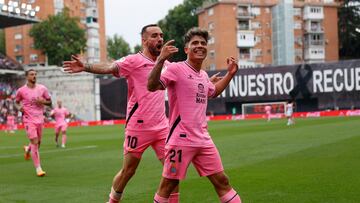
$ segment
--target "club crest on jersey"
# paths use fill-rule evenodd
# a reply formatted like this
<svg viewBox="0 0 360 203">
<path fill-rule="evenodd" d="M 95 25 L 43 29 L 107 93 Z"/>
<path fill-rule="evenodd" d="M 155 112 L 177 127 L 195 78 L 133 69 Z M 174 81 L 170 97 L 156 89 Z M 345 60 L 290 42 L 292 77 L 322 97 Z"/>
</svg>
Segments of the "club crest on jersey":
<svg viewBox="0 0 360 203">
<path fill-rule="evenodd" d="M 198 85 L 198 92 L 196 94 L 196 103 L 200 103 L 205 104 L 206 102 L 207 97 L 206 97 L 204 85 L 200 83 Z"/>
</svg>

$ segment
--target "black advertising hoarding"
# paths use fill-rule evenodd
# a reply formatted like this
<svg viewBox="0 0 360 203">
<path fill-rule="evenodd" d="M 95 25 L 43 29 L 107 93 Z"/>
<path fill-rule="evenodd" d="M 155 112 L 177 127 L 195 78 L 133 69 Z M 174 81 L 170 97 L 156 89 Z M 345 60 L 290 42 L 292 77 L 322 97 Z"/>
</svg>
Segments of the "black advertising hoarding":
<svg viewBox="0 0 360 203">
<path fill-rule="evenodd" d="M 218 98 L 209 100 L 208 111 L 217 114 L 231 113 L 234 106 L 239 114 L 242 103 L 256 103 L 282 101 L 286 101 L 292 99 L 296 100 L 297 111 L 313 111 L 329 109 L 347 109 L 360 108 L 360 60 L 351 60 L 332 63 L 312 64 L 305 64 L 288 66 L 270 67 L 247 69 L 240 69 L 227 88 Z M 124 118 L 126 110 L 127 87 L 125 79 L 114 79 L 101 79 L 100 93 L 101 97 L 101 111 L 102 119 Z M 209 77 L 218 71 L 209 71 Z M 220 71 L 224 75 L 226 71 Z"/>
<path fill-rule="evenodd" d="M 352 61 L 344 61 L 335 63 L 317 64 L 305 64 L 288 66 L 270 67 L 247 69 L 240 69 L 224 92 L 214 101 L 210 101 L 210 106 L 220 103 L 224 106 L 228 103 L 232 103 L 233 107 L 243 103 L 255 103 L 277 101 L 296 100 L 299 104 L 300 110 L 304 110 L 341 109 L 360 108 L 360 60 L 354 60 Z M 217 72 L 209 72 L 209 76 Z M 221 71 L 224 76 L 227 71 Z M 208 111 L 212 111 L 211 106 Z"/>
</svg>

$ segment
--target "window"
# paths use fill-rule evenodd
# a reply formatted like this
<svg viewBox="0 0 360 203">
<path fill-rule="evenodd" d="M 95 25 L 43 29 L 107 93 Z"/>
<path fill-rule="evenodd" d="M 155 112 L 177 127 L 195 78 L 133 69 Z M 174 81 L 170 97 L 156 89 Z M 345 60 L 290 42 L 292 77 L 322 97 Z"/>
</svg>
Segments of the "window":
<svg viewBox="0 0 360 203">
<path fill-rule="evenodd" d="M 252 14 L 256 15 L 256 16 L 261 14 L 261 11 L 259 7 L 254 7 L 250 10 L 252 10 Z"/>
<path fill-rule="evenodd" d="M 210 45 L 215 43 L 215 38 L 211 36 L 210 35 L 208 42 L 209 46 Z"/>
<path fill-rule="evenodd" d="M 215 50 L 211 50 L 209 53 L 210 58 L 213 59 L 215 58 Z"/>
<path fill-rule="evenodd" d="M 23 62 L 23 56 L 16 56 L 16 61 L 22 64 Z"/>
<path fill-rule="evenodd" d="M 302 22 L 300 21 L 295 21 L 294 25 L 294 29 L 302 29 Z"/>
<path fill-rule="evenodd" d="M 35 62 L 38 61 L 38 55 L 36 54 L 31 54 L 30 56 L 30 60 L 31 62 Z"/>
<path fill-rule="evenodd" d="M 17 40 L 22 39 L 22 34 L 18 33 L 14 35 L 14 39 Z"/>
<path fill-rule="evenodd" d="M 213 22 L 209 22 L 208 25 L 208 30 L 213 30 L 214 28 L 214 23 Z"/>
<path fill-rule="evenodd" d="M 257 29 L 261 28 L 261 23 L 259 22 L 252 22 L 252 28 Z"/>
<path fill-rule="evenodd" d="M 22 50 L 22 46 L 20 45 L 15 45 L 14 52 L 18 52 Z"/>
<path fill-rule="evenodd" d="M 210 8 L 208 11 L 208 16 L 210 16 L 214 14 L 214 12 L 213 8 Z"/>
<path fill-rule="evenodd" d="M 301 16 L 301 8 L 294 8 L 294 16 Z"/>
<path fill-rule="evenodd" d="M 256 36 L 255 39 L 255 43 L 261 43 L 261 36 Z"/>
</svg>

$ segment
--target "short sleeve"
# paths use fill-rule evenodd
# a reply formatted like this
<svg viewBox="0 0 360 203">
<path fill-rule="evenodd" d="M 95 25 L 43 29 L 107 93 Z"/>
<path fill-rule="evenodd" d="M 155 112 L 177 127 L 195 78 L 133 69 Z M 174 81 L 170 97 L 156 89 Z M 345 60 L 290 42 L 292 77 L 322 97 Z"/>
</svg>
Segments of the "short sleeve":
<svg viewBox="0 0 360 203">
<path fill-rule="evenodd" d="M 43 98 L 47 100 L 51 99 L 51 98 L 49 94 L 48 90 L 44 85 L 44 90 L 42 96 Z"/>
<path fill-rule="evenodd" d="M 164 68 L 165 69 L 163 73 L 161 75 L 159 80 L 163 87 L 166 88 L 170 83 L 175 82 L 176 82 L 178 74 L 176 73 L 178 72 L 176 63 L 167 63 Z"/>
<path fill-rule="evenodd" d="M 113 75 L 118 78 L 122 76 L 122 77 L 126 77 L 130 74 L 133 62 L 133 57 L 129 56 L 127 56 L 115 61 L 114 63 L 118 69 L 117 73 L 114 73 Z"/>
<path fill-rule="evenodd" d="M 216 89 L 215 85 L 211 82 L 207 74 L 206 73 L 208 84 L 208 96 L 209 98 L 213 98 L 215 95 Z"/>
<path fill-rule="evenodd" d="M 15 99 L 18 103 L 19 102 L 22 100 L 22 93 L 20 92 L 23 92 L 19 89 L 16 93 Z"/>
</svg>

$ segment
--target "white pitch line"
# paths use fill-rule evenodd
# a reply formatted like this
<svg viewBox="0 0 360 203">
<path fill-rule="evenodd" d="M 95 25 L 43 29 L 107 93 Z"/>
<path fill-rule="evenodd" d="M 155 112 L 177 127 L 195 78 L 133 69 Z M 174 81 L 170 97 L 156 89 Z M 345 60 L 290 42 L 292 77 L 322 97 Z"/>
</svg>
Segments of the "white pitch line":
<svg viewBox="0 0 360 203">
<path fill-rule="evenodd" d="M 40 151 L 40 154 L 52 153 L 61 152 L 74 151 L 88 149 L 97 148 L 97 146 L 86 146 L 82 147 L 72 148 L 60 149 L 44 151 Z M 8 158 L 22 156 L 25 154 L 21 153 L 23 154 L 18 154 L 4 155 L 0 156 L 0 158 Z"/>
</svg>

